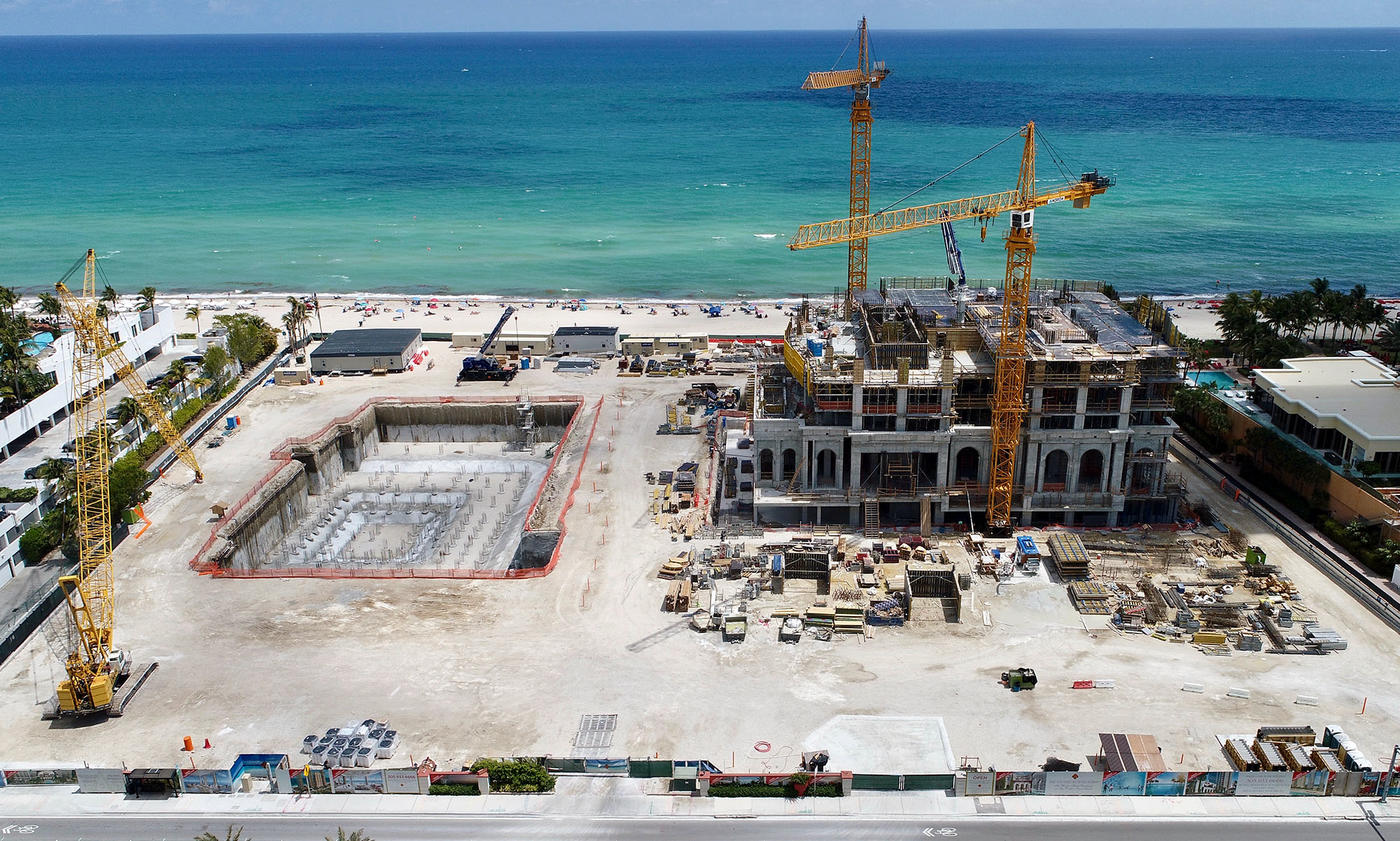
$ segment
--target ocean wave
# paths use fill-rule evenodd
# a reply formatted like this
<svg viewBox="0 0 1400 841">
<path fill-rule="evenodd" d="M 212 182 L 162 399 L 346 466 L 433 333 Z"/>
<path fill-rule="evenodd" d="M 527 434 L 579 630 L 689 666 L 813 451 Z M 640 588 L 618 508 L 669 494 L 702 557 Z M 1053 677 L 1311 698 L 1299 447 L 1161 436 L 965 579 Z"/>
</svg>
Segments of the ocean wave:
<svg viewBox="0 0 1400 841">
<path fill-rule="evenodd" d="M 770 240 L 775 238 L 779 235 L 776 233 L 754 233 L 753 237 L 765 240 Z"/>
</svg>

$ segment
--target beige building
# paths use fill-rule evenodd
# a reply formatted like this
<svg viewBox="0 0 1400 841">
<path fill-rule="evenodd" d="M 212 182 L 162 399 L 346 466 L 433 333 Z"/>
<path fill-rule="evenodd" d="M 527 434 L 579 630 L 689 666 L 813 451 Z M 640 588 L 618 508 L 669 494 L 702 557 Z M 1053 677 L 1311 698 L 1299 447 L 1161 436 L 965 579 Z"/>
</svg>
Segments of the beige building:
<svg viewBox="0 0 1400 841">
<path fill-rule="evenodd" d="M 1295 436 L 1324 455 L 1331 453 L 1342 462 L 1376 461 L 1384 473 L 1400 473 L 1400 376 L 1386 364 L 1362 351 L 1346 356 L 1284 359 L 1278 369 L 1256 369 L 1252 399 L 1279 430 Z"/>
<path fill-rule="evenodd" d="M 621 340 L 621 352 L 628 356 L 672 355 L 690 352 L 702 352 L 708 350 L 708 336 L 704 334 L 684 334 L 672 336 L 627 336 Z"/>
<path fill-rule="evenodd" d="M 785 363 L 761 377 L 751 423 L 725 432 L 751 439 L 742 449 L 753 454 L 753 511 L 762 521 L 897 526 L 935 525 L 985 517 L 991 456 L 991 405 L 1002 305 L 995 295 L 948 292 L 943 280 L 911 278 L 864 292 L 850 319 L 796 316 L 788 328 L 783 347 Z M 1167 443 L 1176 427 L 1170 417 L 1181 352 L 1165 344 L 1101 293 L 1046 290 L 1032 293 L 1025 400 L 1027 408 L 1016 465 L 1013 517 L 1019 525 L 1069 524 L 1106 526 L 1174 520 L 1181 487 L 1167 475 Z M 742 484 L 742 464 L 724 472 Z"/>
</svg>

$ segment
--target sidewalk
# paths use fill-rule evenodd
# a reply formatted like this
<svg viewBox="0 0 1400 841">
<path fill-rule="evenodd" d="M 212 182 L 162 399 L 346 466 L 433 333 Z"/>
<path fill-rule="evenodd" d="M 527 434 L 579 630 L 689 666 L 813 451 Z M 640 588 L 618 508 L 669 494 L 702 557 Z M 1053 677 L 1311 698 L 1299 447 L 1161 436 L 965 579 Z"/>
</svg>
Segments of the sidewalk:
<svg viewBox="0 0 1400 841">
<path fill-rule="evenodd" d="M 791 800 L 780 798 L 705 798 L 647 793 L 656 788 L 651 781 L 616 777 L 565 777 L 559 779 L 557 793 L 546 795 L 495 794 L 483 796 L 189 794 L 174 798 L 131 798 L 116 794 L 77 794 L 73 786 L 36 787 L 14 786 L 0 789 L 0 813 L 10 818 L 109 814 L 234 815 L 244 814 L 325 815 L 450 815 L 721 818 L 799 817 L 809 816 L 881 819 L 932 816 L 959 818 L 992 817 L 1190 819 L 1301 819 L 1400 820 L 1400 799 L 1382 804 L 1373 799 L 1318 797 L 1070 797 L 1040 796 L 957 798 L 938 792 L 861 792 L 850 797 Z"/>
</svg>

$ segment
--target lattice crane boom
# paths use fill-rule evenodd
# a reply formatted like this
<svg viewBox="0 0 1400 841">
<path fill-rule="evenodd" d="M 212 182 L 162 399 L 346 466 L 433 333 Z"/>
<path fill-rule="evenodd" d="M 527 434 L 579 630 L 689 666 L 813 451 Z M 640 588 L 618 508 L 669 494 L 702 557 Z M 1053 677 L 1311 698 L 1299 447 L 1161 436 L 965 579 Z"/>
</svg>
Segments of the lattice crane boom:
<svg viewBox="0 0 1400 841">
<path fill-rule="evenodd" d="M 869 213 L 872 120 L 870 90 L 879 86 L 890 73 L 884 63 L 873 61 L 870 54 L 866 21 L 863 17 L 858 28 L 858 53 L 856 69 L 811 72 L 801 87 L 805 90 L 818 90 L 847 87 L 853 91 L 850 120 L 851 124 L 851 147 L 849 212 L 851 217 L 860 217 Z M 855 293 L 867 287 L 867 243 L 864 237 L 845 240 L 848 244 L 848 273 L 847 306 Z"/>
<path fill-rule="evenodd" d="M 62 576 L 59 581 L 77 630 L 78 643 L 65 660 L 66 679 L 57 688 L 59 711 L 67 715 L 106 711 L 112 705 L 116 679 L 130 666 L 123 652 L 113 651 L 114 595 L 111 553 L 112 521 L 109 491 L 111 452 L 110 430 L 106 422 L 106 386 L 109 371 L 125 383 L 141 409 L 183 462 L 192 468 L 197 482 L 203 479 L 197 460 L 108 330 L 97 309 L 95 252 L 91 248 L 80 262 L 84 269 L 82 297 L 69 290 L 65 281 L 77 271 L 77 265 L 55 286 L 65 314 L 73 325 L 75 338 L 73 364 L 77 539 L 80 559 L 78 575 Z"/>
<path fill-rule="evenodd" d="M 1078 182 L 1039 194 L 1035 182 L 1035 129 L 1033 121 L 1020 131 L 1025 139 L 1016 189 L 995 193 L 800 226 L 788 248 L 798 250 L 840 243 L 864 242 L 867 238 L 971 219 L 986 223 L 1001 214 L 1009 214 L 1010 224 L 1006 239 L 1007 262 L 992 408 L 992 458 L 987 515 L 990 531 L 1010 530 L 1016 455 L 1025 408 L 1026 327 L 1035 239 L 1033 232 L 1034 209 L 1068 200 L 1075 208 L 1088 208 L 1093 196 L 1103 194 L 1114 182 L 1095 171 L 1083 174 Z"/>
</svg>

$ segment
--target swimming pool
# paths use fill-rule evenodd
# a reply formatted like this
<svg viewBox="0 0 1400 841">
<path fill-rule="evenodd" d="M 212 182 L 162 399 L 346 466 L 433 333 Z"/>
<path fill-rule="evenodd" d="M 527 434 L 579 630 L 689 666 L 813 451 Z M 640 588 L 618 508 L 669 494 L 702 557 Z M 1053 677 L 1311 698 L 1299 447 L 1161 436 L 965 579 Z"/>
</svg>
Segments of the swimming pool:
<svg viewBox="0 0 1400 841">
<path fill-rule="evenodd" d="M 1187 380 L 1199 386 L 1214 386 L 1220 390 L 1236 388 L 1236 382 L 1227 374 L 1217 371 L 1200 371 L 1187 373 Z"/>
<path fill-rule="evenodd" d="M 49 346 L 53 342 L 55 338 L 51 332 L 45 331 L 36 334 L 26 341 L 22 345 L 27 355 L 32 356 L 36 356 Z"/>
</svg>

